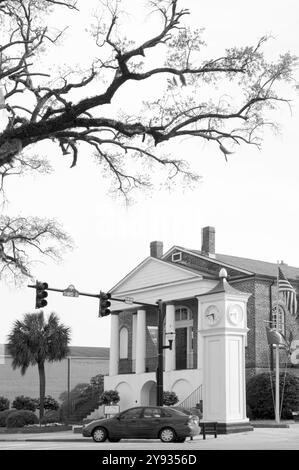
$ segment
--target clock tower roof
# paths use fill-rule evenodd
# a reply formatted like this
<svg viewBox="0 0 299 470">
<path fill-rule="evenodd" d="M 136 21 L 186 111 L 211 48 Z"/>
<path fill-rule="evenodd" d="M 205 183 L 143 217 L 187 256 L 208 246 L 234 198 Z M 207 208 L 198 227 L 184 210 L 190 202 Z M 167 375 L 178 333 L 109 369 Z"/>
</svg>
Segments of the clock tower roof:
<svg viewBox="0 0 299 470">
<path fill-rule="evenodd" d="M 202 295 L 207 295 L 224 292 L 224 293 L 236 295 L 244 294 L 244 293 L 233 287 L 229 284 L 226 278 L 227 277 L 227 273 L 225 269 L 221 269 L 219 273 L 219 281 L 217 285 L 208 292 Z"/>
</svg>

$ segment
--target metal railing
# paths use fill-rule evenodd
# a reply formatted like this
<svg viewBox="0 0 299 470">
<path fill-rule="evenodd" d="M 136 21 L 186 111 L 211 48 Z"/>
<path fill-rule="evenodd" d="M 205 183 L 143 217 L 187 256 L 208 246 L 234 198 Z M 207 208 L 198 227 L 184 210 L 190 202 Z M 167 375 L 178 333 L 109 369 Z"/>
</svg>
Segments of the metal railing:
<svg viewBox="0 0 299 470">
<path fill-rule="evenodd" d="M 192 408 L 196 407 L 197 404 L 201 405 L 201 411 L 202 409 L 202 385 L 201 385 L 197 388 L 188 396 L 180 403 L 177 406 L 184 408 Z"/>
</svg>

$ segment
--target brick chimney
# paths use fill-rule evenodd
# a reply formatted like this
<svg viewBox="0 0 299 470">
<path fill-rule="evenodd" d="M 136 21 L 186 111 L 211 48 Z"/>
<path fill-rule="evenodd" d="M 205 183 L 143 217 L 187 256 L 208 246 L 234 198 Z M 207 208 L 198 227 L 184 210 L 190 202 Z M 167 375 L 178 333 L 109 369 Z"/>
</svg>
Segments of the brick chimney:
<svg viewBox="0 0 299 470">
<path fill-rule="evenodd" d="M 201 251 L 203 255 L 208 256 L 212 258 L 215 258 L 215 228 L 213 227 L 208 226 L 202 228 L 202 244 Z"/>
<path fill-rule="evenodd" d="M 150 256 L 156 258 L 161 258 L 163 255 L 163 242 L 159 241 L 152 241 L 150 244 Z"/>
</svg>

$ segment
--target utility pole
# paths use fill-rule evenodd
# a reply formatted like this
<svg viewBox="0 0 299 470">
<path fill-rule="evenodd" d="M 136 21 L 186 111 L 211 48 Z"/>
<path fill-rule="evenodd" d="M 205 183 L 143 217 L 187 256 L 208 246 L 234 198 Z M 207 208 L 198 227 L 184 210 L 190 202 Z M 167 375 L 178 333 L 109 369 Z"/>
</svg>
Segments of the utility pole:
<svg viewBox="0 0 299 470">
<path fill-rule="evenodd" d="M 70 399 L 70 388 L 71 370 L 71 358 L 69 355 L 67 358 L 67 397 L 67 422 L 69 425 L 70 417 L 71 406 Z"/>
</svg>

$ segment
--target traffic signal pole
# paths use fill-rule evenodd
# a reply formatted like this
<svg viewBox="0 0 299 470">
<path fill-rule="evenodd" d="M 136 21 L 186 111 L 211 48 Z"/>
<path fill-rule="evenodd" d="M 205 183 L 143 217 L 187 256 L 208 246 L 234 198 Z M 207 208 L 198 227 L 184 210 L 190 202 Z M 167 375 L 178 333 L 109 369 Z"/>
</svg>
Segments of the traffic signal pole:
<svg viewBox="0 0 299 470">
<path fill-rule="evenodd" d="M 78 291 L 78 294 L 84 296 L 92 297 L 100 299 L 101 294 L 93 294 L 81 292 Z M 137 302 L 139 301 L 132 300 L 131 304 L 132 303 L 137 305 L 148 306 L 152 307 L 155 306 L 156 308 L 156 305 L 142 302 Z M 111 297 L 110 299 L 114 301 L 123 302 L 128 304 L 129 303 L 127 298 L 117 298 Z M 60 289 L 47 287 L 45 290 L 59 292 L 65 292 L 65 289 Z M 36 285 L 28 285 L 27 287 L 36 289 Z"/>
<path fill-rule="evenodd" d="M 157 344 L 157 358 L 156 381 L 156 401 L 158 406 L 163 406 L 163 349 L 172 349 L 172 343 L 166 346 L 163 346 L 163 329 L 165 314 L 163 301 L 159 300 L 154 304 L 136 301 L 130 298 L 123 298 L 109 297 L 109 300 L 131 304 L 139 305 L 147 307 L 155 307 L 157 310 L 158 339 Z M 104 295 L 108 295 L 104 291 L 99 294 L 94 294 L 76 291 L 76 296 L 81 295 L 90 297 L 97 298 L 101 301 Z M 44 290 L 64 293 L 66 289 L 51 288 L 47 286 Z M 37 285 L 28 285 L 29 288 L 37 289 Z M 101 304 L 100 307 L 101 310 Z"/>
<path fill-rule="evenodd" d="M 91 297 L 100 298 L 100 294 L 91 294 L 87 293 L 79 292 L 79 295 L 87 296 Z M 65 289 L 61 289 L 46 287 L 48 288 L 44 290 L 59 292 L 63 292 L 62 293 L 66 290 Z M 36 290 L 36 285 L 28 285 L 27 287 L 31 288 L 35 288 Z"/>
</svg>

